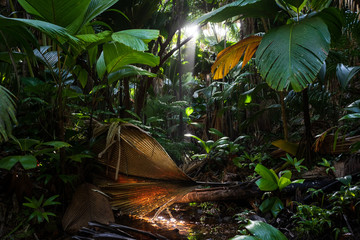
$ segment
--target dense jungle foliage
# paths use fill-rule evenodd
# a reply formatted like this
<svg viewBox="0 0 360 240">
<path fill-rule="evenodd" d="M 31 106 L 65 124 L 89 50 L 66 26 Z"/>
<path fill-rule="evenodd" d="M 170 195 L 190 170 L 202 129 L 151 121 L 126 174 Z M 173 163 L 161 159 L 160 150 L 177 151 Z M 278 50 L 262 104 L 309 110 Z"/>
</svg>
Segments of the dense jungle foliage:
<svg viewBox="0 0 360 240">
<path fill-rule="evenodd" d="M 96 147 L 98 143 L 93 136 L 95 124 L 131 123 L 145 130 L 160 143 L 175 162 L 189 176 L 197 181 L 214 182 L 237 182 L 255 183 L 261 196 L 250 196 L 236 206 L 232 219 L 237 227 L 236 231 L 216 239 L 336 239 L 360 239 L 360 156 L 360 86 L 359 82 L 360 29 L 359 2 L 354 0 L 236 0 L 56 0 L 0 0 L 0 239 L 64 239 L 68 237 L 61 227 L 62 217 L 77 187 L 84 182 L 93 182 L 94 174 L 104 170 L 97 160 Z M 207 215 L 213 203 L 198 205 Z M 205 236 L 185 237 L 185 239 L 209 239 Z M 327 180 L 325 186 L 316 184 Z"/>
</svg>

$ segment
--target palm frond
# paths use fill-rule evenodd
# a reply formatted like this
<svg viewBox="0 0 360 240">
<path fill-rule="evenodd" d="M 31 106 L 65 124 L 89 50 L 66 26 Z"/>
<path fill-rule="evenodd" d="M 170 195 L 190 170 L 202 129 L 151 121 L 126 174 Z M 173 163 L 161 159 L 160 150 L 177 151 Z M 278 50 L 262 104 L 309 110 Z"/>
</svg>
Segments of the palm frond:
<svg viewBox="0 0 360 240">
<path fill-rule="evenodd" d="M 17 120 L 15 114 L 15 103 L 13 99 L 12 98 L 14 97 L 12 93 L 4 87 L 0 85 L 0 142 L 7 141 L 9 137 L 10 135 L 11 137 L 12 128 L 13 124 L 17 124 Z"/>
<path fill-rule="evenodd" d="M 120 209 L 122 213 L 144 216 L 156 209 L 158 209 L 154 216 L 156 217 L 165 209 L 177 200 L 182 198 L 182 197 L 196 188 L 197 184 L 182 182 L 160 181 L 151 181 L 147 180 L 146 182 L 132 183 L 116 183 L 100 186 L 101 190 L 105 193 L 110 196 L 110 204 L 114 207 Z"/>
</svg>

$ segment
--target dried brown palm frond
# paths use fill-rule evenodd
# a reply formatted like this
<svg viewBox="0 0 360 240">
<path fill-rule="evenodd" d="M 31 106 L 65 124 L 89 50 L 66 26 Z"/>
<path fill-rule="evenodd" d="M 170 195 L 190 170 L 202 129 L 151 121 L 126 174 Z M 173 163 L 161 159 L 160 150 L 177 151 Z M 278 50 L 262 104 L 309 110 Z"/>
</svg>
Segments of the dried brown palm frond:
<svg viewBox="0 0 360 240">
<path fill-rule="evenodd" d="M 156 217 L 165 209 L 173 203 L 181 198 L 196 188 L 196 184 L 187 182 L 156 181 L 151 181 L 149 180 L 142 183 L 120 183 L 109 184 L 101 186 L 102 191 L 103 191 L 110 196 L 110 203 L 112 206 L 120 209 L 122 213 L 142 216 L 153 211 L 153 210 L 158 209 L 154 216 Z"/>
<path fill-rule="evenodd" d="M 103 143 L 97 144 L 99 155 L 99 161 L 107 167 L 107 176 L 112 178 L 116 181 L 109 180 L 100 186 L 101 190 L 110 196 L 110 202 L 113 207 L 119 208 L 124 213 L 140 215 L 144 215 L 152 211 L 157 208 L 159 208 L 155 216 L 172 203 L 194 189 L 198 184 L 189 177 L 180 169 L 157 141 L 144 131 L 137 126 L 127 123 L 113 123 L 109 125 L 103 125 L 99 124 L 94 130 L 95 137 L 103 136 Z M 134 177 L 139 180 L 139 182 L 134 181 Z"/>
<path fill-rule="evenodd" d="M 113 123 L 109 125 L 101 125 L 94 130 L 95 137 L 105 133 L 107 128 L 106 144 L 99 144 L 100 149 L 98 157 L 100 162 L 104 164 L 108 167 L 116 170 L 115 180 L 117 177 L 117 173 L 145 178 L 178 181 L 192 181 L 175 163 L 160 144 L 153 138 L 143 130 L 133 124 L 125 123 Z"/>
<path fill-rule="evenodd" d="M 74 233 L 80 229 L 81 227 L 86 226 L 89 221 L 96 221 L 107 224 L 115 221 L 113 213 L 107 197 L 101 193 L 99 188 L 93 185 L 89 184 L 84 184 L 79 186 L 74 195 L 71 202 L 64 215 L 62 221 L 63 228 L 66 232 L 70 233 Z"/>
</svg>

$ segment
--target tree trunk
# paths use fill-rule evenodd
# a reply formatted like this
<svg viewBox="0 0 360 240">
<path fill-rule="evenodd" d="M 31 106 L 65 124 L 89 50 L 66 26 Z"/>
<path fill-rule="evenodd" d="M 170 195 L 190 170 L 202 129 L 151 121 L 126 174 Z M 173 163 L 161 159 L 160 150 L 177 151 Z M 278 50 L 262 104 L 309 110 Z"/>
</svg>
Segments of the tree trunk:
<svg viewBox="0 0 360 240">
<path fill-rule="evenodd" d="M 288 141 L 288 132 L 287 121 L 286 112 L 286 108 L 284 100 L 284 94 L 281 90 L 279 93 L 279 95 L 281 106 L 281 113 L 283 126 L 284 136 L 284 140 L 287 141 Z"/>
<path fill-rule="evenodd" d="M 181 101 L 183 100 L 182 87 L 182 68 L 181 49 L 181 29 L 179 26 L 178 33 L 177 45 L 178 51 L 178 68 L 179 86 L 179 91 L 178 100 Z M 182 108 L 179 113 L 179 123 L 178 136 L 179 140 L 182 140 L 183 138 L 184 132 L 183 113 Z"/>
<path fill-rule="evenodd" d="M 310 116 L 309 105 L 308 88 L 307 88 L 302 91 L 303 101 L 303 109 L 304 117 L 305 133 L 304 140 L 300 149 L 303 149 L 302 157 L 306 159 L 305 160 L 304 162 L 307 166 L 311 166 L 314 165 L 313 160 L 313 153 L 312 148 L 313 138 L 311 132 L 311 125 Z"/>
</svg>

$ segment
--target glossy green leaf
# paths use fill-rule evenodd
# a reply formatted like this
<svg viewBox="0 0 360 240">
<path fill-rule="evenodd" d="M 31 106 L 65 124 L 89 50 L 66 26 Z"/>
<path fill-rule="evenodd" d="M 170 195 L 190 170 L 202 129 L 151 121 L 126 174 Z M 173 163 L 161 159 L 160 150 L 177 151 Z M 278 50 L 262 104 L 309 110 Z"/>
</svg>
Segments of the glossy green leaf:
<svg viewBox="0 0 360 240">
<path fill-rule="evenodd" d="M 82 34 L 76 35 L 76 37 L 83 41 L 87 43 L 93 43 L 97 44 L 104 43 L 108 41 L 111 41 L 112 37 L 111 39 L 112 32 L 110 31 L 102 31 L 104 32 L 96 33 L 98 34 L 92 33 Z"/>
<path fill-rule="evenodd" d="M 338 64 L 336 68 L 336 75 L 339 82 L 342 90 L 345 90 L 352 79 L 360 70 L 360 67 L 358 66 L 352 67 L 346 66 L 342 64 Z"/>
<path fill-rule="evenodd" d="M 277 216 L 284 208 L 284 206 L 281 200 L 277 197 L 270 197 L 272 198 L 265 199 L 259 207 L 260 210 L 265 213 L 270 211 L 274 217 L 278 217 Z"/>
<path fill-rule="evenodd" d="M 0 168 L 3 168 L 7 170 L 10 170 L 15 164 L 19 162 L 23 167 L 26 170 L 35 168 L 37 166 L 37 162 L 36 158 L 32 155 L 25 155 L 21 156 L 10 156 L 0 159 Z"/>
<path fill-rule="evenodd" d="M 68 33 L 68 31 L 64 28 L 60 26 L 51 23 L 38 20 L 29 19 L 13 18 L 7 18 L 1 15 L 0 16 L 0 26 L 5 27 L 29 26 L 34 28 L 44 33 L 50 37 L 54 39 L 58 39 L 59 38 L 63 40 L 68 41 L 72 44 L 76 46 L 79 42 L 79 40 Z"/>
<path fill-rule="evenodd" d="M 96 66 L 96 70 L 99 78 L 102 79 L 106 72 L 106 65 L 104 56 L 104 52 L 101 52 L 101 53 L 97 61 Z"/>
<path fill-rule="evenodd" d="M 72 146 L 68 143 L 60 141 L 48 141 L 50 142 L 46 142 L 42 143 L 42 145 L 51 146 L 58 149 L 61 148 L 66 147 L 70 147 Z"/>
<path fill-rule="evenodd" d="M 294 183 L 299 183 L 300 184 L 304 183 L 305 179 L 298 179 L 291 182 Z"/>
<path fill-rule="evenodd" d="M 104 45 L 104 56 L 106 67 L 108 73 L 114 72 L 119 70 L 126 65 L 135 64 L 142 64 L 147 65 L 153 67 L 159 64 L 159 57 L 153 55 L 153 54 L 136 51 L 125 45 L 117 42 L 111 42 L 113 43 L 108 43 Z"/>
<path fill-rule="evenodd" d="M 272 171 L 271 170 L 273 169 L 269 169 L 264 166 L 260 164 L 257 164 L 255 168 L 255 172 L 256 172 L 264 179 L 270 182 L 272 182 L 277 185 L 278 179 L 277 175 Z"/>
<path fill-rule="evenodd" d="M 117 2 L 120 0 L 91 0 L 90 4 L 89 4 L 87 9 L 82 20 L 82 22 L 80 26 L 80 29 L 84 26 L 91 22 L 93 20 L 99 15 L 104 12 L 112 6 Z"/>
<path fill-rule="evenodd" d="M 112 39 L 129 47 L 130 47 L 135 50 L 140 51 L 144 51 L 148 50 L 148 46 L 147 43 L 154 39 L 156 39 L 159 35 L 159 31 L 157 30 L 135 29 L 132 29 L 130 30 L 125 30 L 117 32 L 112 34 Z"/>
<path fill-rule="evenodd" d="M 278 184 L 279 188 L 280 191 L 287 186 L 291 184 L 291 180 L 289 178 L 285 177 L 281 176 L 283 177 L 280 177 L 279 182 Z"/>
<path fill-rule="evenodd" d="M 335 178 L 343 184 L 347 186 L 348 184 L 349 186 L 352 180 L 352 176 L 350 175 L 348 175 L 343 177 L 337 178 Z"/>
<path fill-rule="evenodd" d="M 260 178 L 260 179 L 256 181 L 256 185 L 258 186 L 261 191 L 273 191 L 277 189 L 278 188 L 278 184 L 273 181 L 270 181 L 263 178 Z"/>
<path fill-rule="evenodd" d="M 286 236 L 280 231 L 272 226 L 266 223 L 258 221 L 251 221 L 251 219 L 249 224 L 245 226 L 247 230 L 253 234 L 256 237 L 262 240 L 287 240 Z"/>
<path fill-rule="evenodd" d="M 117 42 L 121 43 L 135 50 L 140 51 L 144 51 L 148 50 L 147 44 L 146 44 L 140 39 L 136 37 L 126 33 L 121 32 L 117 32 L 112 35 L 112 39 Z"/>
<path fill-rule="evenodd" d="M 275 16 L 279 9 L 274 0 L 239 0 L 234 2 L 227 4 L 211 12 L 204 15 L 197 19 L 194 23 L 198 24 L 202 22 L 221 22 L 227 19 L 231 18 L 235 16 L 250 17 L 266 17 Z"/>
<path fill-rule="evenodd" d="M 137 76 L 141 76 L 156 77 L 157 75 L 141 68 L 134 66 L 130 65 L 126 65 L 119 70 L 108 75 L 108 83 L 111 84 L 116 81 L 126 77 Z"/>
<path fill-rule="evenodd" d="M 44 0 L 19 0 L 19 3 L 23 6 L 25 10 L 31 13 L 34 13 L 42 19 L 46 21 L 66 28 L 72 26 L 70 31 L 76 31 L 82 23 L 83 19 L 91 0 L 58 0 L 54 1 Z"/>
<path fill-rule="evenodd" d="M 273 29 L 265 35 L 258 48 L 256 54 L 256 63 L 262 76 L 269 86 L 276 90 L 281 91 L 287 89 L 291 86 L 295 91 L 301 91 L 314 81 L 322 66 L 328 54 L 330 46 L 330 34 L 324 21 L 317 16 L 312 18 L 303 20 L 299 22 L 296 22 Z"/>
<path fill-rule="evenodd" d="M 355 113 L 360 113 L 360 99 L 358 100 L 357 100 L 348 105 L 345 109 L 348 111 L 351 111 Z"/>
<path fill-rule="evenodd" d="M 285 170 L 281 172 L 281 177 L 285 177 L 286 178 L 291 179 L 292 175 L 292 172 L 289 170 Z"/>
<path fill-rule="evenodd" d="M 358 119 L 360 118 L 360 113 L 355 113 L 351 114 L 348 114 L 339 119 L 339 121 L 343 120 Z"/>
</svg>

